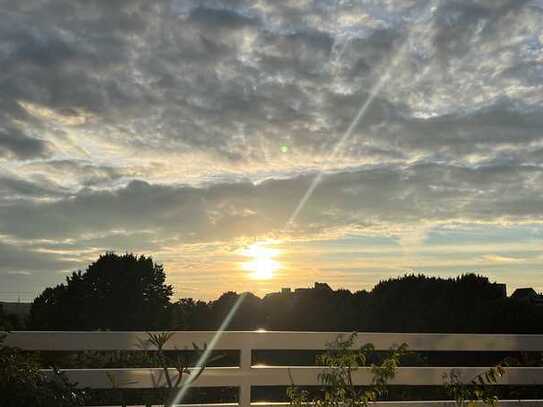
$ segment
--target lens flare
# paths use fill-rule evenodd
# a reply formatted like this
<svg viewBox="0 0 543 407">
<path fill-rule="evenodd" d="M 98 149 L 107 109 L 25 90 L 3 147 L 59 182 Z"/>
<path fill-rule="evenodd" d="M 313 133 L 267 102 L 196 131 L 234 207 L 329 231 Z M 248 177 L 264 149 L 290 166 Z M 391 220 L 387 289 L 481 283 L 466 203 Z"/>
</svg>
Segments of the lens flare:
<svg viewBox="0 0 543 407">
<path fill-rule="evenodd" d="M 184 398 L 191 385 L 199 375 L 200 370 L 204 368 L 212 352 L 215 348 L 222 335 L 227 328 L 247 294 L 243 292 L 238 298 L 223 321 L 204 351 L 200 358 L 196 363 L 195 367 L 191 370 L 189 375 L 170 404 L 170 407 L 172 407 L 180 403 Z"/>
</svg>

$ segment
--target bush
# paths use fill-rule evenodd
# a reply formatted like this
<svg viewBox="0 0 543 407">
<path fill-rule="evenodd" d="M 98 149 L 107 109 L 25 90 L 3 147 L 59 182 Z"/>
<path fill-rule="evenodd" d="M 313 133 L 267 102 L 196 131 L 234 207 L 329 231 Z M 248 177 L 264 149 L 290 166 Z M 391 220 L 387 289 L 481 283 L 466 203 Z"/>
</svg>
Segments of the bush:
<svg viewBox="0 0 543 407">
<path fill-rule="evenodd" d="M 77 389 L 74 383 L 69 382 L 65 375 L 53 368 L 51 375 L 46 376 L 41 373 L 36 359 L 16 348 L 0 345 L 0 391 L 2 407 L 18 407 L 22 406 L 45 407 L 56 407 L 81 406 L 85 404 L 85 392 Z"/>
</svg>

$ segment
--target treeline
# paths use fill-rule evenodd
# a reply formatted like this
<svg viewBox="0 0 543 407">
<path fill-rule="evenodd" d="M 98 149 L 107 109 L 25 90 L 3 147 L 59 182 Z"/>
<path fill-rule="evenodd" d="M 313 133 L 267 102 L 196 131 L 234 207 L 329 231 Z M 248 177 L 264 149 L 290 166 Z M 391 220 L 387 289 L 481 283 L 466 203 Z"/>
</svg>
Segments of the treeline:
<svg viewBox="0 0 543 407">
<path fill-rule="evenodd" d="M 267 295 L 262 299 L 247 293 L 228 328 L 232 330 L 252 330 L 257 329 L 280 330 L 320 331 L 432 332 L 455 333 L 543 333 L 543 308 L 524 302 L 505 297 L 500 286 L 492 283 L 485 277 L 468 274 L 454 279 L 431 278 L 423 275 L 410 275 L 380 282 L 369 292 L 365 291 L 331 290 L 316 288 L 297 293 L 284 294 L 278 293 Z M 215 301 L 206 302 L 183 299 L 171 306 L 172 325 L 192 330 L 204 330 L 217 328 L 239 297 L 237 293 L 227 292 Z"/>
<path fill-rule="evenodd" d="M 543 333 L 543 307 L 506 297 L 502 286 L 490 282 L 486 277 L 470 274 L 455 278 L 438 278 L 421 275 L 409 275 L 380 282 L 370 291 L 330 290 L 327 284 L 293 293 L 276 293 L 260 298 L 250 293 L 240 294 L 229 291 L 216 300 L 207 302 L 187 298 L 171 303 L 172 287 L 166 284 L 164 269 L 149 257 L 106 253 L 84 271 L 74 272 L 65 283 L 45 290 L 33 303 L 27 325 L 28 329 L 49 330 L 216 330 L 242 294 L 241 304 L 227 329 L 234 330 L 255 330 L 346 331 L 475 333 Z"/>
</svg>

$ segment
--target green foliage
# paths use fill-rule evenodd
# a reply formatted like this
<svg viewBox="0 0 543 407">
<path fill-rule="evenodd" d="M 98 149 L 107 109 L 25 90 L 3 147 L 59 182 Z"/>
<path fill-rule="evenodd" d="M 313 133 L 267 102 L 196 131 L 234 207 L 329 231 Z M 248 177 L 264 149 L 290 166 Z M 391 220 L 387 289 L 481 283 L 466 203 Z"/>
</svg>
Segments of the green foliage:
<svg viewBox="0 0 543 407">
<path fill-rule="evenodd" d="M 320 398 L 312 397 L 310 393 L 292 384 L 286 391 L 292 407 L 304 407 L 308 403 L 314 404 L 318 407 L 336 407 L 340 406 L 355 407 L 366 407 L 370 403 L 378 400 L 387 394 L 387 384 L 393 379 L 402 359 L 407 355 L 407 345 L 404 344 L 390 351 L 380 363 L 371 363 L 375 358 L 375 350 L 373 344 L 366 344 L 358 349 L 352 349 L 357 335 L 353 334 L 346 339 L 341 335 L 332 343 L 327 346 L 327 351 L 317 357 L 317 364 L 325 366 L 325 370 L 319 375 L 319 382 L 323 385 L 324 397 Z M 499 399 L 493 387 L 505 373 L 506 361 L 487 370 L 466 381 L 461 376 L 460 372 L 454 369 L 443 376 L 445 390 L 455 401 L 456 405 L 463 407 L 471 407 L 478 403 L 495 406 Z M 353 375 L 360 367 L 370 367 L 372 378 L 369 386 L 354 386 Z"/>
<path fill-rule="evenodd" d="M 462 378 L 460 372 L 454 369 L 449 374 L 444 374 L 443 378 L 446 391 L 455 401 L 458 406 L 464 406 L 468 407 L 475 406 L 477 402 L 481 402 L 487 405 L 494 406 L 497 404 L 498 398 L 494 390 L 493 386 L 497 383 L 499 378 L 505 374 L 505 364 L 502 363 L 479 374 L 466 382 Z"/>
<path fill-rule="evenodd" d="M 7 331 L 21 329 L 23 325 L 20 320 L 18 316 L 13 314 L 6 314 L 3 309 L 3 305 L 0 303 L 0 331 Z"/>
<path fill-rule="evenodd" d="M 108 351 L 86 351 L 52 353 L 48 352 L 40 352 L 38 356 L 41 365 L 46 366 L 51 365 L 60 366 L 64 368 L 117 368 L 122 367 L 126 368 L 149 367 L 156 367 L 149 364 L 149 357 L 145 352 L 137 351 L 126 351 L 122 350 Z"/>
<path fill-rule="evenodd" d="M 375 352 L 374 345 L 366 344 L 358 349 L 353 349 L 356 334 L 352 334 L 346 339 L 341 335 L 332 343 L 327 345 L 327 351 L 317 357 L 317 364 L 325 366 L 325 370 L 319 374 L 319 381 L 324 387 L 324 398 L 311 398 L 309 392 L 300 389 L 293 385 L 287 389 L 287 395 L 292 406 L 300 407 L 304 404 L 310 402 L 320 407 L 343 406 L 365 406 L 385 395 L 387 383 L 394 377 L 396 369 L 400 363 L 400 358 L 405 354 L 407 345 L 403 344 L 392 350 L 380 364 L 370 362 L 372 356 Z M 362 367 L 369 367 L 372 375 L 371 385 L 365 387 L 355 386 L 352 374 Z"/>
<path fill-rule="evenodd" d="M 85 405 L 86 399 L 84 391 L 77 389 L 75 384 L 70 382 L 63 373 L 53 368 L 50 375 L 44 376 L 40 371 L 39 366 L 35 358 L 15 348 L 0 345 L 0 391 L 2 407 L 32 406 L 37 407 L 68 407 Z"/>
<path fill-rule="evenodd" d="M 129 254 L 119 256 L 114 253 L 106 253 L 88 267 L 85 272 L 75 272 L 67 278 L 66 284 L 61 284 L 53 288 L 47 288 L 33 303 L 30 315 L 30 329 L 97 330 L 138 330 L 159 329 L 165 327 L 170 304 L 169 299 L 173 291 L 171 286 L 165 284 L 165 274 L 162 265 L 155 264 L 151 258 Z"/>
</svg>

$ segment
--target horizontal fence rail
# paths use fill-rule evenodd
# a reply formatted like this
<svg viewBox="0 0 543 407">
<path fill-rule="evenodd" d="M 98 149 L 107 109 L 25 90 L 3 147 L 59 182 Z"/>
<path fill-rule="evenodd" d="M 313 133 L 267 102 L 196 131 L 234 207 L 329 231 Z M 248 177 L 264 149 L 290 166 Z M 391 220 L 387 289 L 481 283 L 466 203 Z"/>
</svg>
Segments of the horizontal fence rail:
<svg viewBox="0 0 543 407">
<path fill-rule="evenodd" d="M 376 402 L 370 402 L 369 405 L 376 407 L 457 407 L 456 401 L 378 401 Z M 543 400 L 526 400 L 521 399 L 517 400 L 501 400 L 496 403 L 500 407 L 539 407 L 543 406 Z M 238 407 L 238 403 L 209 403 L 207 404 L 183 404 L 182 407 Z M 288 407 L 290 403 L 282 402 L 258 402 L 252 403 L 252 407 Z M 475 405 L 485 407 L 486 405 L 481 402 L 474 402 Z M 147 407 L 144 405 L 130 405 L 126 407 Z M 152 407 L 166 407 L 162 404 L 158 404 L 156 405 L 152 405 Z M 118 406 L 100 406 L 103 407 L 120 407 Z"/>
<path fill-rule="evenodd" d="M 175 331 L 163 350 L 174 350 L 193 349 L 193 343 L 202 348 L 208 344 L 215 342 L 214 350 L 238 350 L 240 354 L 240 367 L 209 367 L 190 385 L 194 387 L 239 387 L 239 406 L 282 406 L 286 403 L 251 403 L 251 386 L 288 386 L 293 382 L 297 385 L 320 385 L 318 377 L 324 368 L 313 366 L 252 366 L 252 350 L 322 350 L 341 335 L 345 337 L 350 333 L 328 332 L 234 332 Z M 535 352 L 543 351 L 543 335 L 428 334 L 396 333 L 359 333 L 356 338 L 354 348 L 371 342 L 377 350 L 388 350 L 403 343 L 407 344 L 409 351 L 488 351 Z M 8 333 L 4 344 L 30 351 L 100 351 L 121 350 L 132 351 L 155 350 L 148 342 L 148 332 L 38 332 L 23 331 Z M 165 386 L 164 371 L 159 368 L 119 368 L 115 369 L 62 369 L 71 381 L 77 382 L 79 386 L 100 389 L 112 389 L 112 376 L 118 388 L 154 388 Z M 477 375 L 486 371 L 489 367 L 399 367 L 389 385 L 427 386 L 443 384 L 443 376 L 454 370 L 460 380 L 468 384 Z M 543 385 L 543 367 L 508 367 L 504 375 L 498 378 L 497 385 Z M 353 373 L 354 385 L 369 385 L 373 376 L 369 368 L 359 368 Z M 380 402 L 376 404 L 392 407 L 399 406 L 422 406 L 453 405 L 442 401 L 436 402 Z M 503 400 L 499 405 L 526 405 L 543 406 L 543 400 Z M 173 368 L 170 376 L 175 377 L 176 372 Z M 44 370 L 43 374 L 51 374 L 51 370 Z M 217 406 L 227 406 L 231 404 L 217 404 Z"/>
<path fill-rule="evenodd" d="M 288 386 L 292 384 L 291 377 L 295 385 L 306 386 L 319 385 L 318 375 L 325 369 L 318 367 L 252 367 L 248 372 L 236 367 L 207 367 L 202 374 L 191 386 L 196 387 L 241 387 L 248 379 L 253 386 Z M 167 385 L 162 368 L 109 368 L 107 369 L 64 369 L 68 376 L 82 387 L 105 389 L 111 387 L 110 377 L 114 377 L 119 388 L 153 388 Z M 443 384 L 443 375 L 451 371 L 451 367 L 399 367 L 396 371 L 395 377 L 388 382 L 391 385 L 429 386 L 434 385 L 438 386 Z M 543 385 L 543 368 L 533 367 L 521 367 L 519 368 L 505 368 L 505 375 L 498 378 L 497 384 L 504 385 Z M 475 367 L 453 368 L 464 383 L 468 384 L 477 375 L 485 372 L 487 368 Z M 371 368 L 359 368 L 353 374 L 353 385 L 370 385 L 372 379 Z M 175 369 L 170 369 L 171 378 L 177 378 Z"/>
<path fill-rule="evenodd" d="M 543 335 L 479 334 L 428 334 L 406 333 L 358 333 L 354 346 L 360 346 L 367 343 L 372 343 L 376 350 L 388 350 L 392 347 L 406 342 L 410 351 L 539 351 L 543 351 Z M 143 350 L 140 343 L 148 339 L 147 332 L 68 332 L 46 331 L 20 331 L 10 333 L 5 343 L 12 346 L 16 346 L 29 350 L 67 351 L 98 350 Z M 260 331 L 253 332 L 227 331 L 222 333 L 215 347 L 219 350 L 238 350 L 242 349 L 263 350 L 325 350 L 325 344 L 333 342 L 339 335 L 348 336 L 347 332 L 294 332 Z M 193 342 L 199 346 L 210 343 L 216 332 L 202 331 L 176 331 L 164 348 L 165 350 L 192 349 Z"/>
<path fill-rule="evenodd" d="M 373 407 L 459 407 L 455 401 L 378 401 L 376 402 L 370 402 L 369 405 Z M 526 400 L 521 399 L 517 400 L 501 400 L 496 403 L 500 407 L 539 407 L 543 406 L 543 400 Z M 238 403 L 211 403 L 207 404 L 184 404 L 179 406 L 186 407 L 238 407 Z M 250 405 L 253 407 L 288 407 L 290 403 L 282 402 L 257 402 Z M 474 405 L 482 407 L 489 407 L 482 402 L 473 402 Z M 161 404 L 153 405 L 151 407 L 171 407 Z M 126 407 L 147 407 L 144 405 L 130 405 Z M 120 407 L 118 406 L 100 406 L 103 407 Z"/>
</svg>

